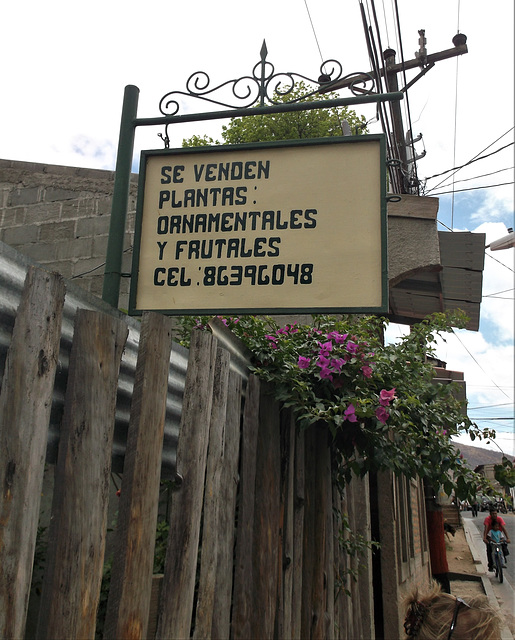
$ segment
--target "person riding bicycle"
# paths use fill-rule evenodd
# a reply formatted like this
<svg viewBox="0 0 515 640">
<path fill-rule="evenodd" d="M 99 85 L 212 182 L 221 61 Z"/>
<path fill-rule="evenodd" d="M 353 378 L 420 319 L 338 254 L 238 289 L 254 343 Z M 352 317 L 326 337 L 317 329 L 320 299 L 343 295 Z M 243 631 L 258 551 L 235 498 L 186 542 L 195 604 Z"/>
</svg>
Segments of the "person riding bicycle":
<svg viewBox="0 0 515 640">
<path fill-rule="evenodd" d="M 498 522 L 500 531 L 505 535 L 506 539 L 506 543 L 509 543 L 510 541 L 508 534 L 505 527 L 505 523 L 503 519 L 497 515 L 497 509 L 492 509 L 489 516 L 486 517 L 484 521 L 484 527 L 483 540 L 487 547 L 487 551 L 488 571 L 494 571 L 493 565 L 491 547 L 488 541 L 487 536 L 493 527 L 493 523 Z"/>
<path fill-rule="evenodd" d="M 506 537 L 501 530 L 499 521 L 498 520 L 492 524 L 492 529 L 488 532 L 487 537 L 487 541 L 500 545 L 502 549 L 503 555 L 503 566 L 505 569 L 506 565 L 507 546 Z"/>
</svg>

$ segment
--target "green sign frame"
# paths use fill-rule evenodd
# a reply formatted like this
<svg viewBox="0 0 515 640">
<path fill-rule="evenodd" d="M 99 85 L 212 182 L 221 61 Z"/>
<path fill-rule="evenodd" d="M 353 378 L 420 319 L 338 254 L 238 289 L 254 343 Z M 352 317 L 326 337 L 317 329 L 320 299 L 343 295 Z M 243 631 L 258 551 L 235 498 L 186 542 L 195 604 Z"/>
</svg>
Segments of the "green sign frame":
<svg viewBox="0 0 515 640">
<path fill-rule="evenodd" d="M 388 309 L 386 163 L 386 142 L 383 134 L 303 140 L 142 151 L 141 156 L 129 306 L 129 315 L 140 315 L 147 310 L 171 315 L 205 315 L 331 313 L 386 313 Z"/>
</svg>

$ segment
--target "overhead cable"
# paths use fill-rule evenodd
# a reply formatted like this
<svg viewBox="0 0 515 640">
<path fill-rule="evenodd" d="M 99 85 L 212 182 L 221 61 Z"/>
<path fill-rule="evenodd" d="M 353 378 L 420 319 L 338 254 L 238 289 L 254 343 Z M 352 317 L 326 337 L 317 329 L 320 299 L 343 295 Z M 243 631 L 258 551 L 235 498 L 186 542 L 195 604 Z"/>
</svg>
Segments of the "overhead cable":
<svg viewBox="0 0 515 640">
<path fill-rule="evenodd" d="M 500 183 L 493 185 L 480 186 L 476 187 L 471 187 L 464 189 L 450 190 L 452 191 L 437 192 L 432 195 L 436 196 L 445 195 L 454 193 L 471 191 L 474 190 L 480 190 L 497 187 L 501 186 L 505 186 L 515 184 L 512 180 L 511 182 Z"/>
<path fill-rule="evenodd" d="M 509 147 L 514 145 L 514 142 L 511 142 L 506 145 L 490 153 L 480 157 L 476 156 L 465 164 L 446 170 L 442 172 L 429 177 L 425 178 L 426 181 L 443 175 L 452 171 L 457 171 L 476 162 L 487 158 L 492 156 Z M 431 189 L 436 189 L 439 185 L 436 186 Z"/>
<path fill-rule="evenodd" d="M 452 332 L 458 340 L 462 346 L 477 365 L 500 392 L 508 398 L 511 397 L 506 393 L 503 390 L 499 385 L 497 385 L 495 381 L 491 379 L 483 368 L 478 361 L 469 350 L 460 338 L 454 329 L 452 329 Z"/>
</svg>

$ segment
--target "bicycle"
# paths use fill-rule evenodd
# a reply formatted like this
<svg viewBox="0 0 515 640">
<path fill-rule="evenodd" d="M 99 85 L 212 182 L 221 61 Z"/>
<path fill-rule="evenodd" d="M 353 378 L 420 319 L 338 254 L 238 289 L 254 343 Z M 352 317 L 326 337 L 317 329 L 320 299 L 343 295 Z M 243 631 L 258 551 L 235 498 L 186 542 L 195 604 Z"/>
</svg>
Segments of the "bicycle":
<svg viewBox="0 0 515 640">
<path fill-rule="evenodd" d="M 498 578 L 500 583 L 503 583 L 503 569 L 505 566 L 505 559 L 502 547 L 502 544 L 493 541 L 489 541 L 491 548 L 492 562 L 494 569 L 495 573 L 495 577 Z"/>
</svg>

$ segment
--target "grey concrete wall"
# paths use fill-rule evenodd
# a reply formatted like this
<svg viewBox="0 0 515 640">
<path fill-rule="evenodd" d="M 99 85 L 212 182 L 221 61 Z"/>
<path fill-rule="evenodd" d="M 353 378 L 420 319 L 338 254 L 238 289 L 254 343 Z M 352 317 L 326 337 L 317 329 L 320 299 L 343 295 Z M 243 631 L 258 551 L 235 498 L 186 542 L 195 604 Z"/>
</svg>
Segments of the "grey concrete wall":
<svg viewBox="0 0 515 640">
<path fill-rule="evenodd" d="M 41 264 L 49 270 L 59 272 L 92 294 L 101 296 L 115 172 L 4 160 L 0 159 L 0 240 Z M 133 236 L 137 189 L 137 176 L 132 177 L 122 271 L 127 274 L 131 270 Z M 122 278 L 120 308 L 124 309 L 128 307 L 129 278 Z"/>
</svg>

